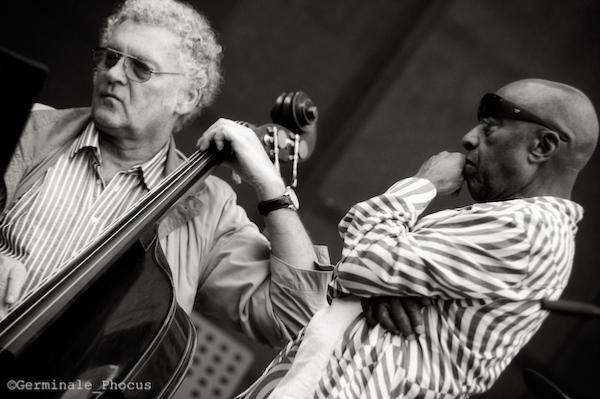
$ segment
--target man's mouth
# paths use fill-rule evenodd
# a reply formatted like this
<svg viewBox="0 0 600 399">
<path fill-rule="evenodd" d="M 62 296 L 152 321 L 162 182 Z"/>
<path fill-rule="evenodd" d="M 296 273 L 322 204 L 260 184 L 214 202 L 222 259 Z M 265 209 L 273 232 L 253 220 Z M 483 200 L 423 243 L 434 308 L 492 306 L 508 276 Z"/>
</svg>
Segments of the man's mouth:
<svg viewBox="0 0 600 399">
<path fill-rule="evenodd" d="M 108 92 L 102 92 L 101 91 L 100 96 L 102 99 L 112 99 L 122 102 L 122 99 L 116 95 Z"/>
<path fill-rule="evenodd" d="M 477 170 L 477 165 L 472 161 L 466 158 L 465 163 L 463 170 L 463 175 L 468 176 L 475 175 Z"/>
<path fill-rule="evenodd" d="M 468 166 L 475 168 L 476 168 L 476 166 L 475 162 L 474 162 L 468 158 L 466 158 L 465 161 L 465 167 Z"/>
</svg>

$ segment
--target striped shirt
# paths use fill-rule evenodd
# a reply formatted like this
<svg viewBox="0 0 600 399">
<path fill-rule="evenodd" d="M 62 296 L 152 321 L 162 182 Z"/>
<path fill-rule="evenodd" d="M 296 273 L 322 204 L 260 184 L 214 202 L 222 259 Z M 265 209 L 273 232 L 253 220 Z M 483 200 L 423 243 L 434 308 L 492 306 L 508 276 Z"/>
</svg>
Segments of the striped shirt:
<svg viewBox="0 0 600 399">
<path fill-rule="evenodd" d="M 308 364 L 307 371 L 321 366 L 317 380 L 303 384 L 311 387 L 310 393 L 290 397 L 336 398 L 463 398 L 487 390 L 513 358 L 538 329 L 547 315 L 537 300 L 544 298 L 557 299 L 566 286 L 574 257 L 574 237 L 584 209 L 571 201 L 552 197 L 538 197 L 476 204 L 466 207 L 438 212 L 418 218 L 436 194 L 434 186 L 425 179 L 410 178 L 398 182 L 385 193 L 354 206 L 340 223 L 339 229 L 344 241 L 343 253 L 332 284 L 336 298 L 323 317 L 314 317 L 304 331 L 282 351 L 259 380 L 243 396 L 249 398 L 266 398 L 293 368 L 295 360 L 305 351 L 316 346 L 330 354 L 322 366 Z M 316 322 L 333 329 L 344 317 L 334 309 L 345 295 L 364 297 L 382 295 L 427 297 L 433 300 L 423 310 L 425 333 L 415 339 L 409 339 L 389 333 L 378 325 L 368 329 L 358 304 L 354 316 L 345 319 L 340 339 L 328 347 L 325 340 L 310 336 Z M 311 345 L 301 345 L 310 338 Z M 273 398 L 284 397 L 274 393 Z"/>
<path fill-rule="evenodd" d="M 32 291 L 82 249 L 152 188 L 162 179 L 168 146 L 164 147 L 151 159 L 126 171 L 119 172 L 108 182 L 103 181 L 99 173 L 102 162 L 99 144 L 99 133 L 91 122 L 69 149 L 59 156 L 56 163 L 9 209 L 0 216 L 0 255 L 13 257 L 25 265 L 27 273 L 21 297 Z"/>
</svg>

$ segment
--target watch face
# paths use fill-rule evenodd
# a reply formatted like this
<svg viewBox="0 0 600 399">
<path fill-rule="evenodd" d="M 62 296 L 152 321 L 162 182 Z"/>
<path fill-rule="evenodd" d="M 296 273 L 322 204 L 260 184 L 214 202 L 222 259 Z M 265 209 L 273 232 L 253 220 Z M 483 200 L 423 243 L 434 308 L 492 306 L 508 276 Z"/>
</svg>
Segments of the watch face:
<svg viewBox="0 0 600 399">
<path fill-rule="evenodd" d="M 293 189 L 289 187 L 286 188 L 286 193 L 289 197 L 294 208 L 294 209 L 298 210 L 299 208 L 299 201 L 297 196 Z"/>
</svg>

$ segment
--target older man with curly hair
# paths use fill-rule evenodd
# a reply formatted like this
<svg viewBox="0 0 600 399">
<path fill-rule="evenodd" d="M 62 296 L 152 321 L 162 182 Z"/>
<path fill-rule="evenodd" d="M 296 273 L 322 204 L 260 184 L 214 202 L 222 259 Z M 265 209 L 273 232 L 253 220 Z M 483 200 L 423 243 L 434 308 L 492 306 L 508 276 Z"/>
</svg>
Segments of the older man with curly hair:
<svg viewBox="0 0 600 399">
<path fill-rule="evenodd" d="M 91 108 L 34 110 L 4 177 L 0 193 L 0 310 L 5 314 L 17 302 L 59 270 L 66 261 L 88 244 L 181 163 L 185 157 L 176 150 L 173 135 L 214 100 L 221 81 L 220 63 L 222 51 L 207 20 L 190 6 L 175 0 L 127 0 L 107 20 L 99 46 L 93 50 L 94 72 Z M 294 208 L 273 208 L 264 218 L 271 235 L 270 243 L 236 203 L 236 196 L 230 186 L 216 177 L 209 177 L 191 189 L 161 221 L 157 230 L 157 237 L 171 269 L 177 298 L 184 310 L 190 313 L 196 298 L 203 313 L 218 317 L 226 324 L 257 340 L 275 345 L 285 343 L 325 302 L 325 293 L 330 274 L 316 263 L 311 242 Z M 284 196 L 285 185 L 252 130 L 231 121 L 220 119 L 203 134 L 199 146 L 204 149 L 214 142 L 219 149 L 226 143 L 233 153 L 231 160 L 234 168 L 255 190 L 260 202 Z"/>
</svg>

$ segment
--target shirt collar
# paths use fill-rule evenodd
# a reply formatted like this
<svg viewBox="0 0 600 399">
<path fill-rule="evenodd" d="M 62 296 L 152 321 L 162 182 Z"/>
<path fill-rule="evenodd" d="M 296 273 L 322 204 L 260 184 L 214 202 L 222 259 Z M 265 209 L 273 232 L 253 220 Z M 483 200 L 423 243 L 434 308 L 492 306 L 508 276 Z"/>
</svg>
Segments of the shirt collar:
<svg viewBox="0 0 600 399">
<path fill-rule="evenodd" d="M 584 208 L 579 204 L 571 200 L 562 198 L 554 197 L 545 197 L 549 200 L 552 205 L 560 211 L 570 222 L 574 228 L 583 218 L 584 214 Z"/>
<path fill-rule="evenodd" d="M 86 149 L 90 149 L 99 161 L 102 161 L 99 152 L 99 136 L 97 131 L 93 122 L 89 122 L 81 135 L 76 138 L 71 147 L 70 158 L 72 158 L 79 153 Z"/>
<path fill-rule="evenodd" d="M 165 173 L 165 166 L 169 147 L 173 139 L 172 136 L 169 140 L 152 158 L 145 162 L 132 167 L 126 172 L 139 174 L 141 183 L 149 190 L 153 189 L 162 179 Z M 102 159 L 99 144 L 99 133 L 92 121 L 86 127 L 83 132 L 73 143 L 70 154 L 71 158 L 84 151 L 94 157 L 98 164 L 102 165 Z"/>
<path fill-rule="evenodd" d="M 169 143 L 167 143 L 151 159 L 142 164 L 133 167 L 140 169 L 142 176 L 142 180 L 148 190 L 152 190 L 163 179 L 165 172 L 165 167 L 169 145 Z M 173 140 L 172 136 L 169 141 Z"/>
</svg>

